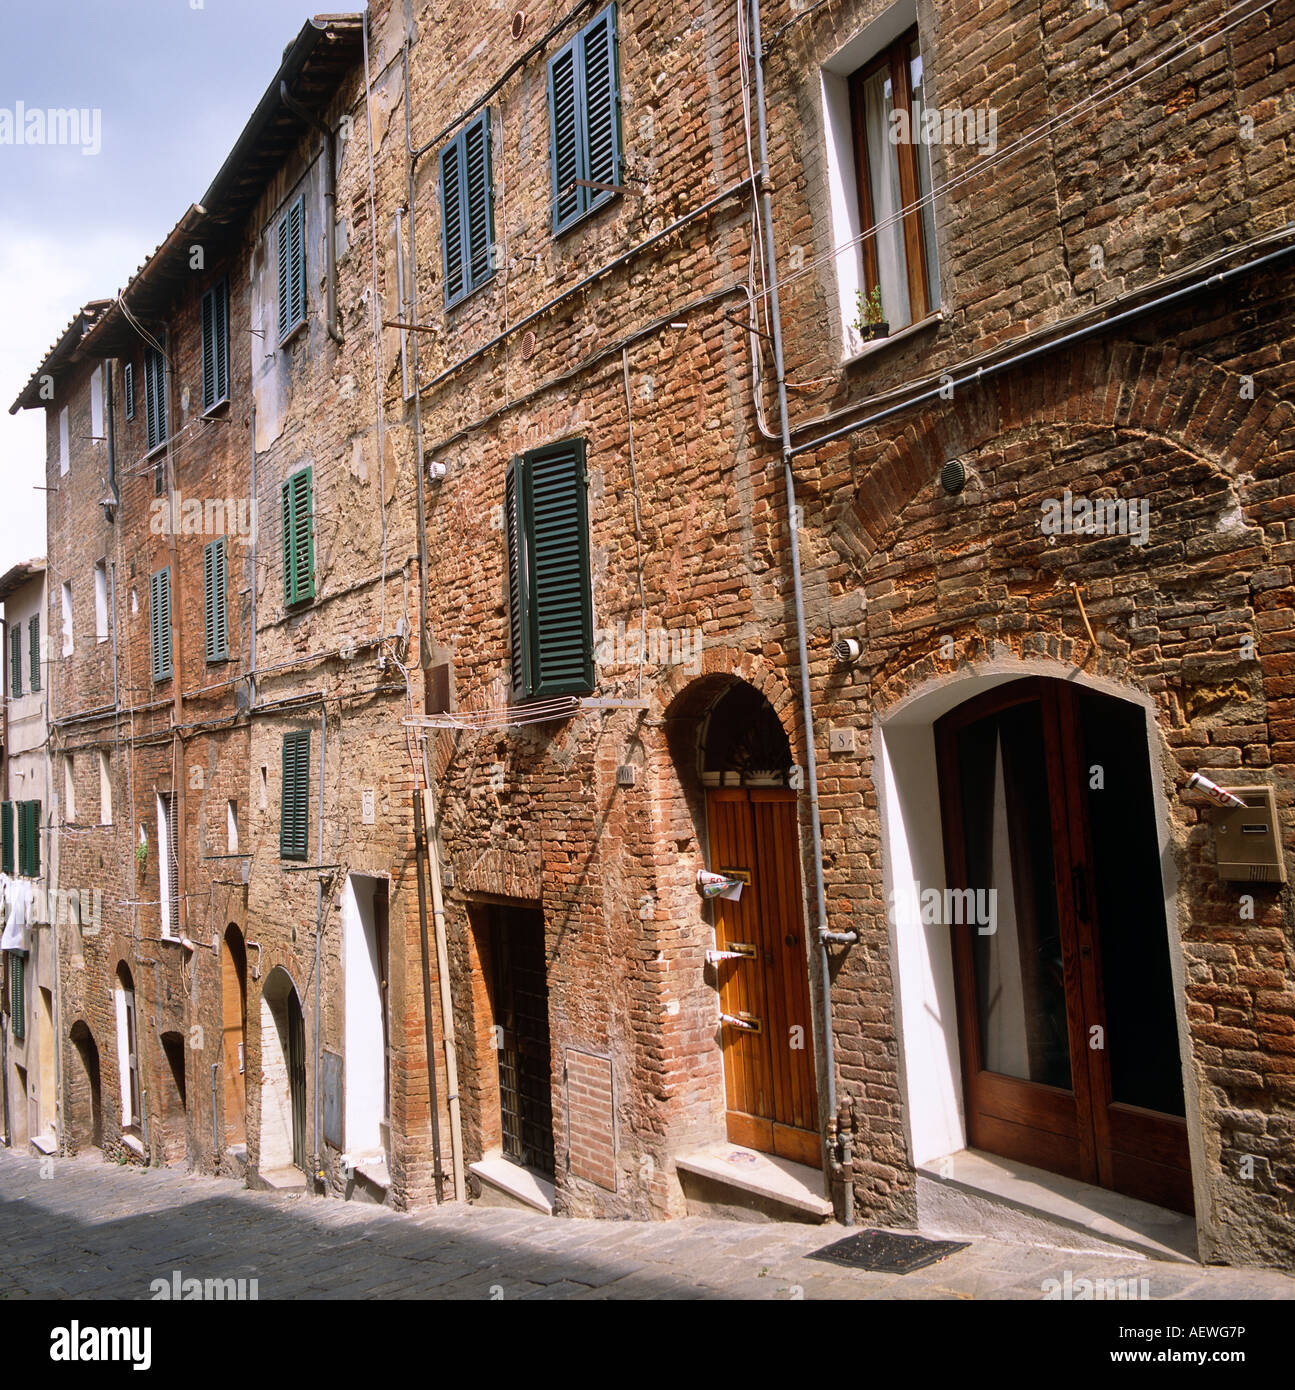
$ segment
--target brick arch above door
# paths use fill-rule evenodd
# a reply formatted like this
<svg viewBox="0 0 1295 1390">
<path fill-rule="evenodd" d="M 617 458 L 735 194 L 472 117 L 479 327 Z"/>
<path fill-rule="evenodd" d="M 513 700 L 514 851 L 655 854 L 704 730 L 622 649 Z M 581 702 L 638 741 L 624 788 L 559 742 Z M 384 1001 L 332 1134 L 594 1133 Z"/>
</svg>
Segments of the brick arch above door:
<svg viewBox="0 0 1295 1390">
<path fill-rule="evenodd" d="M 1089 343 L 1041 364 L 1036 371 L 1007 373 L 984 386 L 965 389 L 951 401 L 918 413 L 881 446 L 857 440 L 851 447 L 848 466 L 856 484 L 837 515 L 833 529 L 838 546 L 863 563 L 892 546 L 899 517 L 919 497 L 940 504 L 939 471 L 946 461 L 979 453 L 1000 439 L 1018 436 L 1023 429 L 1050 425 L 1090 431 L 1113 430 L 1164 440 L 1236 477 L 1252 473 L 1277 447 L 1281 432 L 1295 422 L 1295 407 L 1262 390 L 1246 400 L 1241 376 L 1210 360 L 1166 346 L 1147 346 L 1121 340 Z"/>
</svg>

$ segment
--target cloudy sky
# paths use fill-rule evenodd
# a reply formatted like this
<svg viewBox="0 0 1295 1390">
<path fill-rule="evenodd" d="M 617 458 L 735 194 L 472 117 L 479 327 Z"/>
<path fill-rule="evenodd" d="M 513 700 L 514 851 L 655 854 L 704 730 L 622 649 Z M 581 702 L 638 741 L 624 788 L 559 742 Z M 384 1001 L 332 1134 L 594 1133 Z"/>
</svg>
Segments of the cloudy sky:
<svg viewBox="0 0 1295 1390">
<path fill-rule="evenodd" d="M 9 406 L 84 300 L 114 296 L 187 207 L 201 197 L 280 63 L 282 52 L 314 10 L 305 0 L 0 0 L 0 391 L 0 570 L 44 551 L 44 494 L 33 486 L 43 483 L 44 412 L 7 413 Z M 101 112 L 100 149 L 93 155 L 76 148 L 2 143 L 20 101 L 26 110 L 77 107 Z M 322 7 L 337 11 L 363 8 L 357 4 Z"/>
</svg>

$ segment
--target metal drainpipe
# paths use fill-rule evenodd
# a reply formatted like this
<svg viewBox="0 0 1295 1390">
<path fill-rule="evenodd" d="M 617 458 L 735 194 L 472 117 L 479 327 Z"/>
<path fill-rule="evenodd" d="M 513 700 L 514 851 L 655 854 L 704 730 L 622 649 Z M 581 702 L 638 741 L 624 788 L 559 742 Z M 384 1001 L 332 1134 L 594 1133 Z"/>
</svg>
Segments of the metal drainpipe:
<svg viewBox="0 0 1295 1390">
<path fill-rule="evenodd" d="M 426 532 L 426 505 L 422 448 L 421 391 L 419 380 L 419 332 L 410 334 L 412 340 L 410 351 L 414 389 L 415 452 L 419 588 L 419 665 L 425 670 L 431 665 L 431 645 L 427 619 L 428 579 Z M 403 72 L 406 142 L 408 155 L 407 194 L 409 213 L 409 262 L 407 322 L 418 325 L 415 181 L 415 170 L 419 153 L 412 144 L 412 118 L 409 79 L 409 38 L 406 34 L 403 50 Z M 385 486 L 382 480 L 386 462 L 383 458 L 379 463 L 379 486 Z M 376 226 L 371 233 L 377 235 Z"/>
<path fill-rule="evenodd" d="M 319 774 L 317 851 L 317 909 L 315 939 L 314 985 L 314 1123 L 312 1168 L 317 1180 L 322 1184 L 321 1152 L 322 1100 L 320 1089 L 321 1051 L 321 948 L 323 905 L 323 884 L 322 879 L 324 816 L 324 787 L 326 771 L 326 700 L 321 692 L 320 699 L 320 724 L 321 740 Z"/>
<path fill-rule="evenodd" d="M 337 343 L 343 342 L 337 317 L 336 268 L 336 198 L 333 135 L 328 126 L 312 114 L 290 94 L 286 81 L 281 79 L 279 93 L 284 105 L 304 122 L 318 130 L 324 138 L 324 193 L 326 208 L 325 247 L 326 283 L 326 319 L 328 335 Z"/>
<path fill-rule="evenodd" d="M 769 292 L 788 517 L 798 649 L 802 715 L 805 739 L 816 906 L 816 934 L 821 974 L 823 1035 L 826 1078 L 825 1110 L 829 1116 L 835 1115 L 837 1105 L 831 995 L 830 963 L 827 952 L 827 912 L 821 825 L 818 798 L 813 716 L 798 536 L 795 483 L 792 467 L 792 451 L 779 302 L 779 292 L 769 176 L 767 131 L 759 0 L 750 0 L 760 165 L 756 180 L 761 201 L 769 279 Z M 825 1166 L 825 1181 L 830 1169 Z"/>
</svg>

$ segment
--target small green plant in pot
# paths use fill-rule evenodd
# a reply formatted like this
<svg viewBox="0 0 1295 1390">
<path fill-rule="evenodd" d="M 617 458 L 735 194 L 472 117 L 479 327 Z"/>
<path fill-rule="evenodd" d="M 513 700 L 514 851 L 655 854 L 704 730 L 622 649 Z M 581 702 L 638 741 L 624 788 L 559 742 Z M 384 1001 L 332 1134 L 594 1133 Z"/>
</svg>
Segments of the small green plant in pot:
<svg viewBox="0 0 1295 1390">
<path fill-rule="evenodd" d="M 881 295 L 881 288 L 878 283 L 868 292 L 857 290 L 858 316 L 853 326 L 865 342 L 887 337 L 889 332 L 889 326 L 884 317 Z"/>
</svg>

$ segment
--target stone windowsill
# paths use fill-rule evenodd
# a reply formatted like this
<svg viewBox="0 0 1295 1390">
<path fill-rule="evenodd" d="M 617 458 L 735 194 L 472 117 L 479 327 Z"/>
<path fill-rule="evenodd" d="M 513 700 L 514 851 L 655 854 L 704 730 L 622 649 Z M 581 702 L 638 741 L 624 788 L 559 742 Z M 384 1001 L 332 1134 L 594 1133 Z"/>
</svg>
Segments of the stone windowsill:
<svg viewBox="0 0 1295 1390">
<path fill-rule="evenodd" d="M 921 333 L 936 327 L 945 320 L 942 311 L 938 311 L 915 323 L 908 325 L 884 338 L 868 341 L 859 352 L 846 355 L 841 364 L 843 370 L 855 365 L 895 344 L 904 342 Z"/>
</svg>

